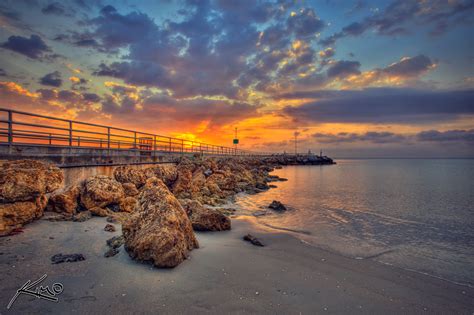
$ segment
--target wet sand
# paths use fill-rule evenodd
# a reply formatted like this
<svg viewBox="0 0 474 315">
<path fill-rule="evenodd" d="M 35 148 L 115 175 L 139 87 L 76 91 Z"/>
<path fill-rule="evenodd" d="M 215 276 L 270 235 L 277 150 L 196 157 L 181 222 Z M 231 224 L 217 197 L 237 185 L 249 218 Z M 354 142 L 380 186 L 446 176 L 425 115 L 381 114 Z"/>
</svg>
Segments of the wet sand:
<svg viewBox="0 0 474 315">
<path fill-rule="evenodd" d="M 356 260 L 344 257 L 312 247 L 287 234 L 260 230 L 244 218 L 232 219 L 233 230 L 226 232 L 196 233 L 202 248 L 192 251 L 190 259 L 173 269 L 156 269 L 150 265 L 132 261 L 122 247 L 119 254 L 110 258 L 102 257 L 107 248 L 105 240 L 121 232 L 110 233 L 103 230 L 106 223 L 105 218 L 94 218 L 83 223 L 38 221 L 26 226 L 23 234 L 0 238 L 0 314 L 37 313 L 79 313 L 83 314 L 128 313 L 180 314 L 185 313 L 265 313 L 269 314 L 362 313 L 445 313 L 472 314 L 474 310 L 474 289 L 427 276 L 381 264 L 371 260 Z M 26 281 L 39 279 L 44 274 L 48 275 L 41 285 L 51 285 L 58 281 L 65 286 L 56 303 L 21 294 L 9 311 L 5 308 L 15 293 Z M 56 253 L 81 253 L 86 257 L 85 261 L 52 265 L 50 259 Z M 262 248 L 243 241 L 242 236 L 249 232 L 261 239 L 267 246 Z"/>
</svg>

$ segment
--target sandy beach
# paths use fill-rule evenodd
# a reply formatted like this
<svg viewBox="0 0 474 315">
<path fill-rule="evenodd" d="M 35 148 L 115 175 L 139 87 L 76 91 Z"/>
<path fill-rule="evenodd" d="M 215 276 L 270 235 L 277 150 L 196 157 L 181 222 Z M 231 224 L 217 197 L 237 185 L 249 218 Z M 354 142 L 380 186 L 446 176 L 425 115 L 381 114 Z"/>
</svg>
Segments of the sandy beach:
<svg viewBox="0 0 474 315">
<path fill-rule="evenodd" d="M 155 313 L 167 314 L 196 313 L 274 313 L 289 314 L 340 313 L 446 313 L 471 314 L 474 309 L 474 289 L 420 274 L 391 267 L 369 260 L 355 260 L 314 248 L 287 234 L 261 230 L 247 217 L 234 218 L 232 230 L 225 232 L 197 232 L 200 249 L 192 251 L 190 259 L 173 269 L 157 269 L 150 265 L 132 261 L 122 247 L 119 254 L 110 258 L 102 257 L 107 248 L 105 240 L 121 232 L 107 232 L 103 230 L 106 223 L 105 218 L 96 217 L 83 223 L 63 222 L 48 222 L 43 219 L 28 225 L 22 234 L 0 238 L 1 314 L 36 313 L 74 313 L 93 314 L 113 312 L 118 313 Z M 64 288 L 56 303 L 21 294 L 9 310 L 5 308 L 15 293 L 26 281 L 39 279 L 44 274 L 48 274 L 42 285 L 51 285 L 56 282 L 62 283 Z M 81 253 L 87 258 L 83 261 L 53 265 L 49 259 L 56 253 Z M 265 243 L 266 247 L 256 247 L 242 240 L 242 236 L 250 232 Z"/>
</svg>

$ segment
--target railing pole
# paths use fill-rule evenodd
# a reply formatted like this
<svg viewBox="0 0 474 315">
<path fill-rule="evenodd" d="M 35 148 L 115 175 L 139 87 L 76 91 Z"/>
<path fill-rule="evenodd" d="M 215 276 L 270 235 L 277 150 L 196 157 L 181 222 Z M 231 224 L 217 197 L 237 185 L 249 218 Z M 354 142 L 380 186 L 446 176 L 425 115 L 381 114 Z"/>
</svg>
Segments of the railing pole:
<svg viewBox="0 0 474 315">
<path fill-rule="evenodd" d="M 172 152 L 172 141 L 170 137 L 169 140 L 169 152 Z"/>
<path fill-rule="evenodd" d="M 107 147 L 110 151 L 110 137 L 111 139 L 110 127 L 107 127 Z"/>
<path fill-rule="evenodd" d="M 8 135 L 9 153 L 13 152 L 12 151 L 13 137 L 13 114 L 11 110 L 8 110 Z"/>
<path fill-rule="evenodd" d="M 181 155 L 184 155 L 184 139 L 180 139 L 182 140 L 181 149 Z"/>
<path fill-rule="evenodd" d="M 154 154 L 152 155 L 156 156 L 157 146 L 156 134 L 155 136 L 154 134 L 153 139 L 153 148 Z"/>
<path fill-rule="evenodd" d="M 69 145 L 71 148 L 72 144 L 72 121 L 69 121 Z"/>
</svg>

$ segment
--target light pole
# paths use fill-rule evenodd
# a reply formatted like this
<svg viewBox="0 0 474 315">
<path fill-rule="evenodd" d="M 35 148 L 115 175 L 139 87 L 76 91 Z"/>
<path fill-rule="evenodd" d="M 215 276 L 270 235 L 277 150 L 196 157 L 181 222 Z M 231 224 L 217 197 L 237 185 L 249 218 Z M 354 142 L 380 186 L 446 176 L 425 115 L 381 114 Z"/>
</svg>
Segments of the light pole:
<svg viewBox="0 0 474 315">
<path fill-rule="evenodd" d="M 297 156 L 297 139 L 298 133 L 296 130 L 294 133 L 295 150 L 295 156 Z"/>
</svg>

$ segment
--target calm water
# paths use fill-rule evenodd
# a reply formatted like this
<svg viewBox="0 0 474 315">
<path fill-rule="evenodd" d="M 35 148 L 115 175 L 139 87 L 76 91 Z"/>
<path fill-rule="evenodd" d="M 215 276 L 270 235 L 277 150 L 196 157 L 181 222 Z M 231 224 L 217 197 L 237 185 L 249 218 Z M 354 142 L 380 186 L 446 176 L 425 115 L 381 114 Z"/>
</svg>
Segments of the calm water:
<svg viewBox="0 0 474 315">
<path fill-rule="evenodd" d="M 260 213 L 273 199 L 278 200 L 289 206 L 289 211 L 280 215 L 268 210 L 264 216 L 258 216 L 258 222 L 271 227 L 286 230 L 312 245 L 358 259 L 375 259 L 381 262 L 466 284 L 474 285 L 474 160 L 436 159 L 428 160 L 412 159 L 378 160 L 337 160 L 338 164 L 333 166 L 289 166 L 272 173 L 288 179 L 288 181 L 275 183 L 279 187 L 254 196 L 238 195 L 237 204 L 244 214 Z"/>
</svg>

